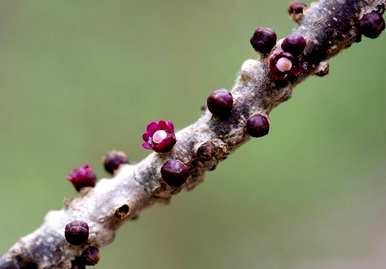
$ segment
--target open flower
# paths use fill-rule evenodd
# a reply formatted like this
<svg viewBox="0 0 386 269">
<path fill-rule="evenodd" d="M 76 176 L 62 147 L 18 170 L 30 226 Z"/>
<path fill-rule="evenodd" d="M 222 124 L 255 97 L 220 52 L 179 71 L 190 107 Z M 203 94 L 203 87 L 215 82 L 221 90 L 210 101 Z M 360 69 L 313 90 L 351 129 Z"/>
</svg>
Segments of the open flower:
<svg viewBox="0 0 386 269">
<path fill-rule="evenodd" d="M 69 175 L 68 174 L 67 178 L 73 185 L 77 191 L 85 187 L 94 187 L 96 183 L 97 177 L 89 163 L 78 168 L 73 169 Z"/>
<path fill-rule="evenodd" d="M 295 66 L 296 66 L 296 60 L 294 56 L 292 54 L 279 50 L 271 54 L 268 60 L 268 61 L 270 73 L 271 78 L 277 81 L 281 81 L 286 80 L 291 77 L 291 71 L 293 71 Z"/>
<path fill-rule="evenodd" d="M 276 81 L 283 81 L 290 80 L 296 78 L 301 75 L 305 71 L 300 61 L 290 53 L 284 52 L 280 49 L 278 50 L 274 52 L 269 56 L 268 60 L 269 74 L 272 79 Z"/>
<path fill-rule="evenodd" d="M 176 143 L 176 139 L 174 131 L 174 126 L 172 122 L 168 121 L 161 120 L 158 122 L 150 122 L 148 125 L 143 137 L 144 142 L 142 146 L 146 149 L 151 150 L 151 149 L 157 152 L 164 153 L 170 151 Z"/>
</svg>

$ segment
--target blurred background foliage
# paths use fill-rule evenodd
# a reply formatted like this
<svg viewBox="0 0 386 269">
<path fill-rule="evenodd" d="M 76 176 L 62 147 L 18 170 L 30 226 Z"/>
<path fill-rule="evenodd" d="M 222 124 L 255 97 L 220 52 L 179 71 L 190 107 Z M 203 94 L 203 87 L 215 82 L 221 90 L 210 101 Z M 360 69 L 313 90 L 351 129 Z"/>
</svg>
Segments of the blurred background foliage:
<svg viewBox="0 0 386 269">
<path fill-rule="evenodd" d="M 4 252 L 16 239 L 38 227 L 48 210 L 62 207 L 63 199 L 77 194 L 64 178 L 69 170 L 83 163 L 91 163 L 102 177 L 106 176 L 100 164 L 101 156 L 110 149 L 124 149 L 134 163 L 148 154 L 140 148 L 142 131 L 149 120 L 173 119 L 178 129 L 193 122 L 200 114 L 200 107 L 213 88 L 231 87 L 242 61 L 255 55 L 249 44 L 249 37 L 256 25 L 273 27 L 281 37 L 295 27 L 286 15 L 287 1 L 231 0 L 188 1 L 166 0 L 68 0 L 64 1 L 38 0 L 33 1 L 3 0 L 0 4 L 0 162 L 1 166 L 0 209 L 0 251 Z M 365 39 L 331 61 L 331 74 L 322 79 L 312 77 L 297 88 L 291 100 L 273 111 L 270 136 L 246 144 L 213 172 L 207 175 L 207 181 L 193 192 L 180 194 L 168 207 L 158 207 L 145 211 L 138 221 L 123 226 L 113 244 L 102 250 L 102 259 L 97 268 L 264 268 L 333 268 L 334 263 L 358 262 L 373 256 L 386 240 L 386 124 L 386 75 L 385 35 L 375 40 Z M 376 257 L 370 259 L 370 269 L 383 262 Z"/>
</svg>

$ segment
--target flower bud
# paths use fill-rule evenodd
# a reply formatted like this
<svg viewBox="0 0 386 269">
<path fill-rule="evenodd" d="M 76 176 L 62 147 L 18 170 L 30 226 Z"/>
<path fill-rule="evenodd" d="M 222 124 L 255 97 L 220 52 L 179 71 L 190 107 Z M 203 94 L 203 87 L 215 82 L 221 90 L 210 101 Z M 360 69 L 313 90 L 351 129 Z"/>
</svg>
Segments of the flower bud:
<svg viewBox="0 0 386 269">
<path fill-rule="evenodd" d="M 103 164 L 106 171 L 111 174 L 114 174 L 115 171 L 118 170 L 121 165 L 126 164 L 128 163 L 128 159 L 126 154 L 124 152 L 118 151 L 111 151 L 105 156 Z"/>
<path fill-rule="evenodd" d="M 247 124 L 247 131 L 250 136 L 255 137 L 262 137 L 268 134 L 269 133 L 270 125 L 268 117 L 262 114 L 256 114 L 248 119 Z"/>
<path fill-rule="evenodd" d="M 232 94 L 228 91 L 224 89 L 220 89 L 215 91 L 208 97 L 207 102 L 207 106 L 210 112 L 214 115 L 221 117 L 225 117 L 229 115 L 230 114 L 233 107 L 233 98 Z"/>
<path fill-rule="evenodd" d="M 72 170 L 70 174 L 66 177 L 73 185 L 77 191 L 80 191 L 82 188 L 87 187 L 94 187 L 96 183 L 97 178 L 92 168 L 89 164 L 87 164 Z"/>
<path fill-rule="evenodd" d="M 382 15 L 377 12 L 374 11 L 364 15 L 360 21 L 360 27 L 361 33 L 367 37 L 372 39 L 376 38 L 382 33 L 385 28 L 385 22 Z"/>
<path fill-rule="evenodd" d="M 254 49 L 258 52 L 265 54 L 271 51 L 275 44 L 276 44 L 277 38 L 276 34 L 272 29 L 263 27 L 257 27 L 253 35 L 250 40 L 250 43 Z"/>
<path fill-rule="evenodd" d="M 293 56 L 297 56 L 301 54 L 304 50 L 306 46 L 306 41 L 303 36 L 295 34 L 289 36 L 284 39 L 281 45 L 281 47 L 283 50 L 283 51 L 291 53 Z"/>
<path fill-rule="evenodd" d="M 89 227 L 87 223 L 82 221 L 72 221 L 65 226 L 65 237 L 68 243 L 72 244 L 73 245 L 81 245 L 85 243 L 87 243 L 89 235 Z"/>
<path fill-rule="evenodd" d="M 189 172 L 188 168 L 185 164 L 178 160 L 169 160 L 164 163 L 164 164 L 161 169 L 161 175 L 164 181 L 170 186 L 175 187 L 179 187 L 184 184 L 189 176 Z"/>
</svg>

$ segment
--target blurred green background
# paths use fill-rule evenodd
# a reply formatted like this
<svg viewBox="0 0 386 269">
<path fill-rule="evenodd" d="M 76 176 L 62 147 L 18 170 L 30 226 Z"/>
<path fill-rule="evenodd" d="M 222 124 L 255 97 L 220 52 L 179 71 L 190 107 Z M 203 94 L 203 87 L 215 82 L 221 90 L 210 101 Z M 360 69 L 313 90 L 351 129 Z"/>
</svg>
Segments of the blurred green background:
<svg viewBox="0 0 386 269">
<path fill-rule="evenodd" d="M 177 128 L 182 128 L 197 119 L 207 95 L 215 88 L 232 86 L 238 70 L 243 60 L 256 56 L 249 45 L 249 37 L 256 25 L 273 27 L 281 37 L 295 26 L 286 15 L 287 1 L 231 0 L 188 1 L 166 0 L 68 0 L 64 1 L 38 0 L 33 1 L 3 0 L 0 4 L 0 159 L 1 169 L 0 202 L 0 252 L 4 252 L 16 239 L 39 226 L 47 210 L 62 207 L 63 198 L 77 195 L 64 178 L 70 169 L 88 161 L 94 166 L 101 177 L 107 176 L 101 168 L 101 156 L 110 149 L 121 149 L 127 151 L 132 162 L 142 159 L 148 153 L 140 148 L 142 131 L 149 120 L 173 119 Z M 207 175 L 207 181 L 193 192 L 177 195 L 170 206 L 153 208 L 144 212 L 138 221 L 129 223 L 122 227 L 114 243 L 102 250 L 102 259 L 97 268 L 193 268 L 262 268 L 266 269 L 297 268 L 351 268 L 367 261 L 369 265 L 361 268 L 385 268 L 386 259 L 376 253 L 386 249 L 386 71 L 385 35 L 375 40 L 365 39 L 331 61 L 331 74 L 323 79 L 311 78 L 297 88 L 291 100 L 273 111 L 270 136 L 246 144 L 213 172 Z"/>
</svg>

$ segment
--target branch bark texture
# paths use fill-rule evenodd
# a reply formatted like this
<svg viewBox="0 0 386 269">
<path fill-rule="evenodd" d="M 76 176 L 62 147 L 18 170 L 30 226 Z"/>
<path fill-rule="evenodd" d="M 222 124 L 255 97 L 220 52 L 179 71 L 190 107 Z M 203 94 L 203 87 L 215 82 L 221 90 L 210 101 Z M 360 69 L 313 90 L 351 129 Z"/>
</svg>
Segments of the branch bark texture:
<svg viewBox="0 0 386 269">
<path fill-rule="evenodd" d="M 101 179 L 95 188 L 90 188 L 82 191 L 80 196 L 66 202 L 63 209 L 49 212 L 46 216 L 42 225 L 35 231 L 16 242 L 0 259 L 0 269 L 11 268 L 71 268 L 71 261 L 81 254 L 84 249 L 90 245 L 100 247 L 110 244 L 113 240 L 116 230 L 127 220 L 133 219 L 144 209 L 158 202 L 166 203 L 170 201 L 171 197 L 183 190 L 192 190 L 203 181 L 205 172 L 214 169 L 216 165 L 250 138 L 246 131 L 246 123 L 249 117 L 257 113 L 269 115 L 272 109 L 290 98 L 294 87 L 308 76 L 325 72 L 328 67 L 327 60 L 361 39 L 359 22 L 363 15 L 378 9 L 380 5 L 385 5 L 386 0 L 321 0 L 310 5 L 304 12 L 304 16 L 295 18 L 299 25 L 293 32 L 303 36 L 308 41 L 301 62 L 305 70 L 295 79 L 282 83 L 271 79 L 267 62 L 268 54 L 258 59 L 249 59 L 244 62 L 231 92 L 234 99 L 234 107 L 231 115 L 225 119 L 215 118 L 207 109 L 196 122 L 176 133 L 177 142 L 172 151 L 165 153 L 153 153 L 136 165 L 123 165 L 111 179 Z M 160 170 L 164 162 L 170 159 L 177 159 L 188 165 L 190 176 L 183 186 L 176 188 L 171 187 L 164 183 L 161 177 Z M 70 245 L 64 238 L 65 225 L 74 220 L 82 220 L 90 226 L 89 244 L 78 246 Z M 211 153 L 203 156 L 197 152 L 201 145 L 210 145 Z M 282 40 L 278 40 L 273 52 L 280 46 Z"/>
</svg>

